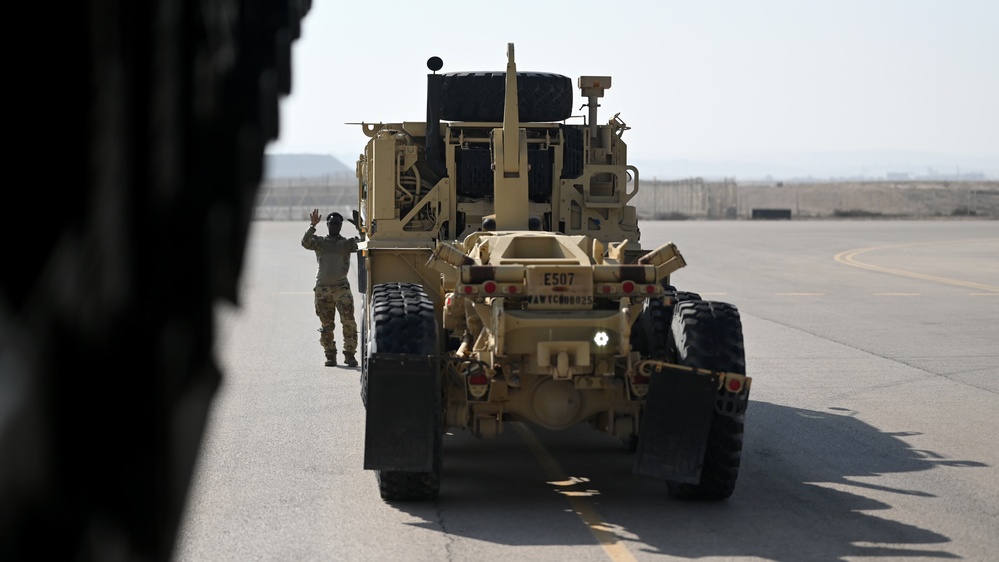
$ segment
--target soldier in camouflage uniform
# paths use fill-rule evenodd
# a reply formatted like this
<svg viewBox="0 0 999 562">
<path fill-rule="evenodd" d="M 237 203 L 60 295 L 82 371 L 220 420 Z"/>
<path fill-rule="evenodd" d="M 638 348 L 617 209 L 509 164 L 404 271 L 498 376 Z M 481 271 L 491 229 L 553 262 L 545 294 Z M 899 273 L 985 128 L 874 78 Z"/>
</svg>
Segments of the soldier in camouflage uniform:
<svg viewBox="0 0 999 562">
<path fill-rule="evenodd" d="M 344 361 L 347 366 L 358 366 L 355 356 L 357 345 L 357 334 L 352 293 L 349 282 L 346 276 L 349 270 L 351 256 L 358 248 L 358 237 L 347 239 L 340 235 L 343 219 L 339 213 L 334 212 L 329 214 L 326 219 L 329 234 L 324 237 L 316 235 L 316 226 L 320 220 L 319 210 L 315 209 L 310 216 L 311 225 L 302 239 L 302 246 L 315 252 L 318 265 L 316 284 L 314 289 L 315 297 L 315 311 L 321 322 L 320 342 L 325 352 L 327 366 L 336 366 L 335 318 L 338 312 L 342 324 Z"/>
</svg>

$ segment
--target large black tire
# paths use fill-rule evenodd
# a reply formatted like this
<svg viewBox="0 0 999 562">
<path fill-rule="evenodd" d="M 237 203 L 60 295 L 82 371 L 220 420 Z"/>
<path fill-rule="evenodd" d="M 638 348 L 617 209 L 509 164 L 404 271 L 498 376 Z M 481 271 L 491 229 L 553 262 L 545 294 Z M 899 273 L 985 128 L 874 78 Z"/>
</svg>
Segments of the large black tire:
<svg viewBox="0 0 999 562">
<path fill-rule="evenodd" d="M 374 286 L 371 295 L 371 341 L 367 342 L 369 354 L 395 354 L 436 355 L 438 351 L 438 331 L 434 305 L 421 286 L 415 283 L 387 283 Z M 439 492 L 442 460 L 442 426 L 439 419 L 434 430 L 433 465 L 431 472 L 385 471 L 376 471 L 381 497 L 387 501 L 422 501 L 436 499 Z M 367 403 L 367 360 L 362 371 L 362 398 Z"/>
<path fill-rule="evenodd" d="M 698 300 L 677 303 L 671 325 L 673 347 L 677 362 L 687 366 L 745 375 L 745 358 L 741 318 L 735 306 L 727 303 Z M 722 413 L 716 409 L 713 416 L 699 484 L 692 484 L 667 481 L 668 490 L 672 496 L 685 499 L 718 500 L 730 497 L 733 492 L 739 469 L 743 442 L 744 410 Z"/>
<path fill-rule="evenodd" d="M 440 107 L 442 119 L 450 121 L 466 121 L 499 122 L 503 120 L 505 96 L 505 72 L 458 72 L 443 74 Z M 571 116 L 573 103 L 573 86 L 570 78 L 557 74 L 533 72 L 517 72 L 519 122 L 553 122 L 565 120 Z"/>
<path fill-rule="evenodd" d="M 670 362 L 675 360 L 670 336 L 672 317 L 676 303 L 685 301 L 702 299 L 698 293 L 693 292 L 677 291 L 672 285 L 664 285 L 665 291 L 663 297 L 659 298 L 648 299 L 643 310 L 632 331 L 631 342 L 632 347 L 640 353 L 642 357 Z M 629 451 L 636 451 L 638 444 L 638 435 L 636 434 L 625 440 L 625 444 Z"/>
<path fill-rule="evenodd" d="M 648 299 L 639 319 L 636 323 L 632 333 L 631 343 L 634 348 L 647 358 L 669 361 L 675 360 L 671 353 L 673 349 L 670 333 L 673 314 L 676 303 L 693 300 L 701 300 L 700 294 L 694 292 L 678 291 L 672 286 L 666 285 L 663 297 L 659 298 Z"/>
<path fill-rule="evenodd" d="M 371 294 L 372 341 L 368 342 L 370 353 L 414 354 L 419 355 L 436 354 L 438 342 L 436 318 L 434 305 L 420 284 L 414 283 L 382 283 L 374 286 Z"/>
</svg>

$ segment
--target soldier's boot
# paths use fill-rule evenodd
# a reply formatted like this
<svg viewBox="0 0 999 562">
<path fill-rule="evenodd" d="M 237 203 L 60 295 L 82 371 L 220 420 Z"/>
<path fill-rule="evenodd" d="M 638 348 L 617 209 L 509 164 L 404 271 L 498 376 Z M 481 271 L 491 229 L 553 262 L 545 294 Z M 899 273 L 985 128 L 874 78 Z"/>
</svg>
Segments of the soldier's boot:
<svg viewBox="0 0 999 562">
<path fill-rule="evenodd" d="M 345 364 L 350 367 L 354 367 L 358 366 L 358 362 L 355 358 L 354 354 L 346 354 L 345 352 L 344 356 L 345 360 Z"/>
<path fill-rule="evenodd" d="M 336 360 L 335 353 L 327 353 L 326 356 L 325 366 L 330 367 L 337 366 L 337 362 Z"/>
</svg>

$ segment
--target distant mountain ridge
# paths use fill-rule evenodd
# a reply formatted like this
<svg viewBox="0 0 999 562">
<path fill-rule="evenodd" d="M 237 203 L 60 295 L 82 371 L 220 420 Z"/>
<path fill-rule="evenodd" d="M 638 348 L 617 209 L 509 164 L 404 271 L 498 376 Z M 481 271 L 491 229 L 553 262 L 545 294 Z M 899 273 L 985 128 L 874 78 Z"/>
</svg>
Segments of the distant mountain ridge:
<svg viewBox="0 0 999 562">
<path fill-rule="evenodd" d="M 334 174 L 340 174 L 353 171 L 353 168 L 347 166 L 331 155 L 313 154 L 265 154 L 265 179 L 300 178 L 319 178 Z"/>
</svg>

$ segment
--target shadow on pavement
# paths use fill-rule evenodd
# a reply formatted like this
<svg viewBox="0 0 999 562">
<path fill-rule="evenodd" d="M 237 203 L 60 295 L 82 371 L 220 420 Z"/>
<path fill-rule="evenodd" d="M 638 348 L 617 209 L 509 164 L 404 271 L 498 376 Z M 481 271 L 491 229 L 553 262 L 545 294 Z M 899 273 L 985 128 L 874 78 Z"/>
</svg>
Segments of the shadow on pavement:
<svg viewBox="0 0 999 562">
<path fill-rule="evenodd" d="M 980 462 L 946 459 L 946 455 L 912 448 L 902 438 L 910 434 L 885 433 L 842 411 L 819 412 L 754 401 L 750 407 L 741 474 L 733 497 L 723 502 L 693 502 L 670 499 L 662 482 L 631 474 L 632 455 L 617 441 L 583 426 L 559 433 L 531 427 L 570 479 L 552 483 L 527 447 L 512 430 L 488 442 L 460 433 L 446 439 L 441 498 L 434 504 L 395 503 L 393 507 L 425 520 L 419 525 L 451 534 L 504 545 L 559 545 L 596 544 L 594 537 L 567 503 L 565 495 L 584 496 L 631 551 L 690 558 L 713 556 L 753 557 L 786 561 L 810 560 L 833 561 L 859 556 L 951 558 L 961 557 L 943 549 L 952 539 L 933 531 L 869 513 L 894 509 L 884 498 L 935 498 L 931 491 L 896 488 L 887 475 L 930 470 L 988 466 Z"/>
</svg>

